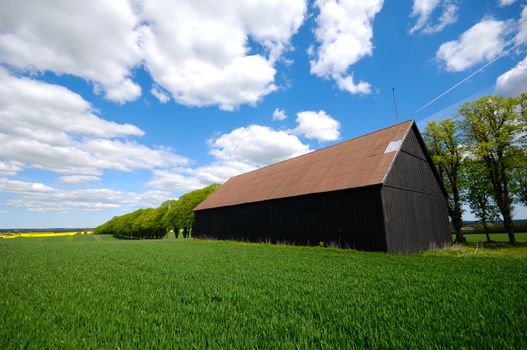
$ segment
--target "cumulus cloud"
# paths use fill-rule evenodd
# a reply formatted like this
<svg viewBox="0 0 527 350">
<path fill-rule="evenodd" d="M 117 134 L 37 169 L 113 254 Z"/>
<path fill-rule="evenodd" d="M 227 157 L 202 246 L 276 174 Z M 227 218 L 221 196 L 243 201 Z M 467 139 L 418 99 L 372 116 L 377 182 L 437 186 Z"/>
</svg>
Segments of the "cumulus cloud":
<svg viewBox="0 0 527 350">
<path fill-rule="evenodd" d="M 209 141 L 209 153 L 214 156 L 214 161 L 210 164 L 194 168 L 179 168 L 154 171 L 154 178 L 148 183 L 152 188 L 186 191 L 202 187 L 212 183 L 221 183 L 233 176 L 270 164 L 310 152 L 310 147 L 302 142 L 298 137 L 290 132 L 275 130 L 265 126 L 257 125 L 251 125 L 247 127 L 240 127 Z"/>
<path fill-rule="evenodd" d="M 373 51 L 372 39 L 373 35 L 373 21 L 376 15 L 381 9 L 383 5 L 383 0 L 345 0 L 337 2 L 336 0 L 317 0 L 314 5 L 319 9 L 319 14 L 316 19 L 315 37 L 319 44 L 318 48 L 309 50 L 316 57 L 310 61 L 311 73 L 321 78 L 332 79 L 336 81 L 339 88 L 352 94 L 371 94 L 371 85 L 363 81 L 356 82 L 349 68 L 365 56 L 371 56 Z"/>
<path fill-rule="evenodd" d="M 154 177 L 148 184 L 151 188 L 163 189 L 180 192 L 185 192 L 201 188 L 212 183 L 222 183 L 231 177 L 256 169 L 255 165 L 233 160 L 217 160 L 208 165 L 192 168 L 164 170 L 158 170 L 154 171 Z"/>
<path fill-rule="evenodd" d="M 449 41 L 441 45 L 436 54 L 436 60 L 444 62 L 448 71 L 462 71 L 482 62 L 491 60 L 502 54 L 507 42 L 506 37 L 510 32 L 510 28 L 513 27 L 513 23 L 509 21 L 501 21 L 490 18 L 488 18 L 481 21 L 463 33 L 458 40 Z"/>
<path fill-rule="evenodd" d="M 169 197 L 170 193 L 162 191 L 148 191 L 143 193 L 129 192 L 123 192 L 105 188 L 93 189 L 85 189 L 67 190 L 56 188 L 40 183 L 38 183 L 0 178 L 0 192 L 13 194 L 18 197 L 6 201 L 7 206 L 22 208 L 30 211 L 43 212 L 70 212 L 79 210 L 88 211 L 98 211 L 113 208 L 121 208 L 156 207 Z"/>
<path fill-rule="evenodd" d="M 527 57 L 521 61 L 513 68 L 497 78 L 495 90 L 496 90 L 496 94 L 504 96 L 517 96 L 523 92 L 527 92 Z"/>
<path fill-rule="evenodd" d="M 417 17 L 417 20 L 415 24 L 410 30 L 412 34 L 419 31 L 429 34 L 440 32 L 447 26 L 456 22 L 457 20 L 458 6 L 450 0 L 414 0 L 411 17 Z M 442 9 L 441 14 L 436 23 L 432 23 L 431 17 L 434 11 L 441 6 Z"/>
<path fill-rule="evenodd" d="M 526 44 L 527 42 L 527 4 L 523 9 L 521 15 L 521 17 L 518 23 L 518 31 L 515 37 L 515 44 L 518 45 Z"/>
<path fill-rule="evenodd" d="M 303 22 L 307 6 L 305 0 L 207 1 L 190 1 L 149 0 L 141 1 L 116 0 L 110 3 L 102 0 L 90 1 L 54 0 L 46 2 L 31 0 L 27 1 L 7 1 L 0 9 L 0 62 L 23 71 L 50 71 L 60 74 L 71 74 L 86 79 L 93 84 L 95 92 L 102 91 L 107 99 L 121 103 L 137 99 L 141 93 L 141 87 L 133 81 L 133 68 L 144 67 L 159 86 L 168 91 L 177 102 L 192 106 L 219 105 L 222 109 L 231 110 L 242 104 L 254 104 L 276 89 L 274 64 L 290 46 L 290 40 Z M 167 100 L 167 95 L 155 87 L 151 92 L 163 103 Z"/>
<path fill-rule="evenodd" d="M 279 108 L 276 108 L 273 113 L 272 119 L 275 120 L 282 121 L 286 119 L 287 117 L 287 116 L 284 110 Z"/>
<path fill-rule="evenodd" d="M 142 27 L 143 43 L 146 67 L 156 82 L 168 91 L 177 102 L 187 105 L 196 106 L 219 105 L 221 109 L 232 110 L 242 104 L 254 104 L 277 88 L 274 81 L 276 72 L 274 63 L 288 46 L 291 38 L 303 21 L 306 5 L 304 0 L 281 1 L 277 0 L 237 1 L 213 1 L 197 2 L 189 0 L 179 1 L 147 1 L 142 2 L 142 18 L 146 25 Z M 253 51 L 249 44 L 249 39 L 261 46 L 262 50 Z"/>
<path fill-rule="evenodd" d="M 229 161 L 240 161 L 246 163 L 258 165 L 264 165 L 273 163 L 305 153 L 309 151 L 309 146 L 303 144 L 296 136 L 283 131 L 277 131 L 265 126 L 255 125 L 249 125 L 251 126 L 238 128 L 211 141 L 211 148 L 210 153 L 219 159 Z"/>
<path fill-rule="evenodd" d="M 121 103 L 136 99 L 141 93 L 140 87 L 130 79 L 130 70 L 139 64 L 142 58 L 139 32 L 136 28 L 138 24 L 138 18 L 127 0 L 117 0 L 110 3 L 104 0 L 88 1 L 62 1 L 56 0 L 49 2 L 31 1 L 7 1 L 2 4 L 0 11 L 0 62 L 22 70 L 41 71 L 52 71 L 58 74 L 71 74 L 87 79 L 95 85 L 96 91 L 103 90 L 107 99 Z"/>
<path fill-rule="evenodd" d="M 498 0 L 499 4 L 499 6 L 503 7 L 508 6 L 514 3 L 515 2 L 517 1 L 515 0 Z"/>
<path fill-rule="evenodd" d="M 0 158 L 37 168 L 74 175 L 84 175 L 99 176 L 102 171 L 110 169 L 125 171 L 132 171 L 138 169 L 151 169 L 186 164 L 188 160 L 175 154 L 169 149 L 148 147 L 129 139 L 129 137 L 142 136 L 144 132 L 132 124 L 120 124 L 102 119 L 97 115 L 89 103 L 80 96 L 64 87 L 24 78 L 15 77 L 0 67 L 0 154 Z"/>
<path fill-rule="evenodd" d="M 298 112 L 296 121 L 298 125 L 294 131 L 297 133 L 302 134 L 309 139 L 315 139 L 320 142 L 335 141 L 340 137 L 339 128 L 340 130 L 340 123 L 322 110 L 318 112 L 310 111 Z"/>
</svg>

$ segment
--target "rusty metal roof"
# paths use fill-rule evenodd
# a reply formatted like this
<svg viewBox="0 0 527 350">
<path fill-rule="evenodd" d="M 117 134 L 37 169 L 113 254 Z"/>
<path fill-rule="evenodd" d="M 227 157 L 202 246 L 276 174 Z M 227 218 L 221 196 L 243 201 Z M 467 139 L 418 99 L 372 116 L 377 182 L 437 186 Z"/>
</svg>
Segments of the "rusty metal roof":
<svg viewBox="0 0 527 350">
<path fill-rule="evenodd" d="M 236 176 L 232 177 L 215 192 L 194 209 L 200 210 L 287 197 L 361 187 L 383 183 L 384 179 L 392 164 L 400 144 L 414 123 L 413 121 L 407 121 L 322 149 Z"/>
</svg>

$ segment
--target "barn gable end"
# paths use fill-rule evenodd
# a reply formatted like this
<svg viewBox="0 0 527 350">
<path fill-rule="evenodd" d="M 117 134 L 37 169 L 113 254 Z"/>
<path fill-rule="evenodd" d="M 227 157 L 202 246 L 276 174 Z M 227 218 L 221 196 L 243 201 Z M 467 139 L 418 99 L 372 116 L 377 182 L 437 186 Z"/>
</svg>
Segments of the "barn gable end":
<svg viewBox="0 0 527 350">
<path fill-rule="evenodd" d="M 388 251 L 409 253 L 446 245 L 451 241 L 450 232 L 450 226 L 447 215 L 438 215 L 438 213 L 447 213 L 447 206 L 444 189 L 438 177 L 415 124 L 414 123 L 405 137 L 401 147 L 396 156 L 390 170 L 387 174 L 382 190 L 382 196 L 387 246 Z"/>
</svg>

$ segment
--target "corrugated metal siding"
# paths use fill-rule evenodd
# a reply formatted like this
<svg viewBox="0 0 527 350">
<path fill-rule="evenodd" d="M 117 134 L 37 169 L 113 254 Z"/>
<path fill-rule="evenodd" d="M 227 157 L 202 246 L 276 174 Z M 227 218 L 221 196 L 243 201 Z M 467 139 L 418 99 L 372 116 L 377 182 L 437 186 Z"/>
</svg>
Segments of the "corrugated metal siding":
<svg viewBox="0 0 527 350">
<path fill-rule="evenodd" d="M 399 189 L 385 186 L 382 190 L 387 246 L 388 252 L 407 253 L 411 253 L 436 247 L 441 247 L 451 244 L 450 227 L 447 214 L 446 202 L 443 198 L 433 195 Z"/>
<path fill-rule="evenodd" d="M 429 163 L 414 156 L 401 151 L 398 155 L 393 165 L 390 173 L 385 181 L 385 185 L 400 187 L 426 193 L 434 194 L 443 197 L 443 194 L 439 185 L 433 173 Z"/>
<path fill-rule="evenodd" d="M 370 187 L 313 194 L 211 209 L 200 210 L 195 212 L 196 218 L 193 230 L 193 237 L 213 237 L 219 239 L 228 239 L 258 242 L 289 242 L 297 244 L 317 244 L 321 241 L 338 243 L 340 246 L 363 250 L 386 251 L 383 216 L 381 204 L 380 185 Z"/>
<path fill-rule="evenodd" d="M 382 190 L 382 198 L 388 251 L 392 252 L 407 253 L 428 249 L 432 246 L 441 246 L 448 245 L 451 241 L 447 204 L 440 184 L 417 138 L 416 129 L 412 128 L 395 159 Z"/>
<path fill-rule="evenodd" d="M 401 150 L 408 153 L 413 155 L 425 161 L 429 161 L 428 160 L 422 148 L 414 129 L 410 131 L 404 141 L 402 147 L 401 145 Z"/>
</svg>

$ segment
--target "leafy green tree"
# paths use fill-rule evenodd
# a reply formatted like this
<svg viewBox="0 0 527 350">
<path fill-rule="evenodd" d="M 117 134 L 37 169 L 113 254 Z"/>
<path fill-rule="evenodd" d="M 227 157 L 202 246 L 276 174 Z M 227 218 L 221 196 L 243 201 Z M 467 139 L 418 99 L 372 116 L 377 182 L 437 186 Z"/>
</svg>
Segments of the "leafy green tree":
<svg viewBox="0 0 527 350">
<path fill-rule="evenodd" d="M 527 152 L 523 152 L 523 154 L 518 155 L 513 172 L 514 191 L 516 195 L 517 202 L 527 207 Z"/>
<path fill-rule="evenodd" d="M 451 119 L 446 119 L 438 122 L 435 121 L 429 122 L 423 135 L 426 144 L 429 152 L 446 189 L 448 196 L 448 210 L 450 218 L 456 234 L 456 242 L 465 242 L 461 229 L 462 227 L 462 197 L 463 183 L 462 178 L 463 156 L 464 151 L 461 142 L 460 128 L 458 123 Z"/>
<path fill-rule="evenodd" d="M 183 233 L 183 237 L 187 237 L 190 235 L 193 222 L 194 222 L 194 208 L 198 206 L 201 202 L 218 189 L 220 185 L 216 184 L 212 184 L 201 189 L 193 191 L 184 195 L 179 198 L 179 207 L 177 213 L 178 218 L 178 222 Z"/>
<path fill-rule="evenodd" d="M 179 231 L 183 232 L 184 238 L 189 236 L 194 219 L 193 209 L 217 189 L 220 185 L 214 184 L 201 189 L 193 191 L 182 196 L 177 200 L 168 200 L 162 203 L 159 208 L 155 208 L 139 209 L 131 213 L 115 217 L 98 227 L 93 231 L 97 234 L 111 234 L 120 237 L 139 239 L 150 238 L 160 238 L 165 236 L 168 230 L 174 230 L 177 239 Z"/>
<path fill-rule="evenodd" d="M 520 119 L 520 100 L 515 98 L 506 98 L 499 96 L 487 96 L 476 101 L 468 102 L 459 108 L 458 112 L 463 118 L 463 126 L 465 137 L 465 141 L 472 155 L 483 160 L 492 189 L 493 197 L 499 209 L 509 237 L 509 244 L 516 244 L 512 218 L 513 204 L 513 182 L 512 178 L 519 147 L 518 139 L 522 131 L 522 125 Z"/>
<path fill-rule="evenodd" d="M 172 199 L 166 201 L 162 203 L 161 207 L 167 208 L 162 219 L 162 222 L 167 232 L 168 231 L 173 230 L 176 238 L 178 238 L 180 227 L 178 218 L 179 206 L 179 201 Z"/>
<path fill-rule="evenodd" d="M 478 218 L 482 225 L 486 236 L 487 242 L 491 242 L 488 227 L 489 222 L 499 220 L 499 210 L 492 197 L 492 188 L 488 180 L 488 176 L 484 165 L 481 160 L 465 160 L 465 175 L 466 193 L 465 198 L 475 216 Z"/>
</svg>

